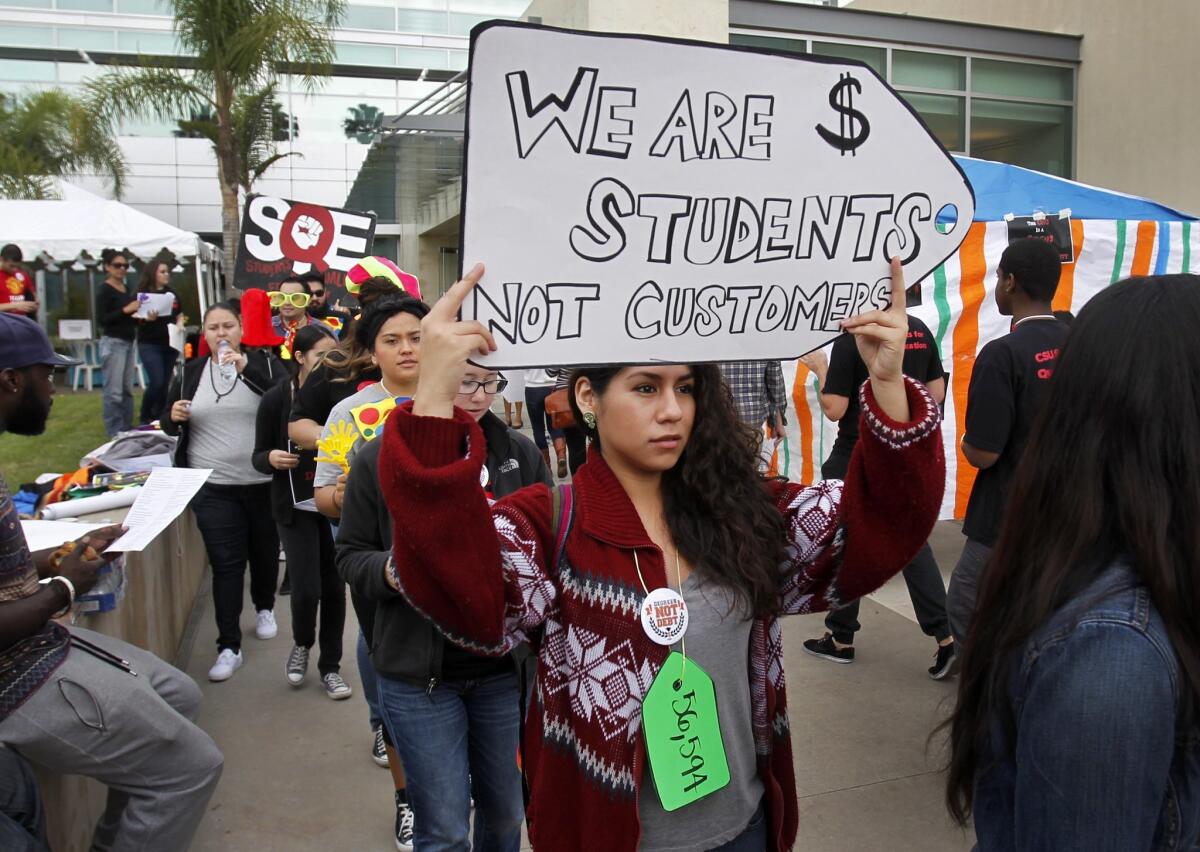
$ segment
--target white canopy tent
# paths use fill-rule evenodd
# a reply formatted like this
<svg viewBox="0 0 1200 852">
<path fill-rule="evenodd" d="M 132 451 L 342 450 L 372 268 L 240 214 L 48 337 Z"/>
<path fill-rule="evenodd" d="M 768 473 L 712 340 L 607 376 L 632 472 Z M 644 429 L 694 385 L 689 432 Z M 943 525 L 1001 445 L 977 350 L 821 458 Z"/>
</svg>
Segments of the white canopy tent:
<svg viewBox="0 0 1200 852">
<path fill-rule="evenodd" d="M 220 251 L 195 234 L 178 228 L 120 202 L 102 198 L 64 181 L 59 181 L 60 200 L 0 200 L 0 219 L 3 242 L 17 244 L 27 259 L 43 256 L 59 264 L 71 263 L 82 254 L 98 259 L 102 250 L 109 247 L 128 250 L 141 259 L 150 259 L 166 248 L 178 259 L 193 259 L 198 297 L 202 312 L 215 297 L 215 274 L 209 274 L 206 287 L 204 270 L 219 262 Z"/>
</svg>

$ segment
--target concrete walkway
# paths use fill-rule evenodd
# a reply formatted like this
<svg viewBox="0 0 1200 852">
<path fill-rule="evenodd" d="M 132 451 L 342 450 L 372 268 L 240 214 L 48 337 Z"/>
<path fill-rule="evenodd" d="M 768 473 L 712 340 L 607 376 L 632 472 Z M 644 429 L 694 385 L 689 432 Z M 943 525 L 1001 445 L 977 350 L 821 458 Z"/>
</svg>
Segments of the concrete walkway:
<svg viewBox="0 0 1200 852">
<path fill-rule="evenodd" d="M 802 653 L 801 640 L 823 632 L 820 615 L 785 620 L 785 653 L 800 811 L 798 850 L 829 852 L 965 852 L 973 840 L 951 825 L 944 814 L 940 751 L 927 751 L 925 740 L 953 703 L 954 682 L 936 683 L 926 676 L 935 646 L 915 625 L 903 581 L 897 578 L 863 604 L 856 662 L 848 666 L 833 665 Z M 351 608 L 345 633 L 343 674 L 357 694 L 339 703 L 326 698 L 313 669 L 302 688 L 292 688 L 284 678 L 284 664 L 291 645 L 287 597 L 276 606 L 280 636 L 267 642 L 253 638 L 253 612 L 243 614 L 245 665 L 227 682 L 212 685 L 205 677 L 215 655 L 215 628 L 207 593 L 186 670 L 205 690 L 200 724 L 212 734 L 225 753 L 227 768 L 193 848 L 202 852 L 297 852 L 301 850 L 391 851 L 393 810 L 390 775 L 369 760 L 370 735 L 353 653 L 357 629 Z M 934 533 L 934 552 L 946 575 L 957 558 L 962 539 L 956 524 L 942 523 Z"/>
</svg>

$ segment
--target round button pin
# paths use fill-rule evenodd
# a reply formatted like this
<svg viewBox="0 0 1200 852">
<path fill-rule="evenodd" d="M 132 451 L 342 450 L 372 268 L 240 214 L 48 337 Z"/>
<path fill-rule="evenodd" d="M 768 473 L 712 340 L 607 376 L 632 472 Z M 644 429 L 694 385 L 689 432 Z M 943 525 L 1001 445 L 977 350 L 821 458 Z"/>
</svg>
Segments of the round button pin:
<svg viewBox="0 0 1200 852">
<path fill-rule="evenodd" d="M 688 613 L 686 603 L 680 594 L 669 588 L 661 588 L 650 591 L 642 603 L 640 612 L 641 624 L 648 637 L 655 642 L 662 645 L 671 645 L 683 638 L 688 625 Z"/>
</svg>

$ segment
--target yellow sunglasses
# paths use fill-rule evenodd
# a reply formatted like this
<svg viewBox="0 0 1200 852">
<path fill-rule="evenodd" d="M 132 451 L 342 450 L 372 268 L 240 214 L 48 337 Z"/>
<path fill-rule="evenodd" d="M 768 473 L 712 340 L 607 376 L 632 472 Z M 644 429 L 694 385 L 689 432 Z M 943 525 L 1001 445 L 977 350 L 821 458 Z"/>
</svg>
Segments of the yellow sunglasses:
<svg viewBox="0 0 1200 852">
<path fill-rule="evenodd" d="M 286 293 L 278 291 L 274 291 L 269 294 L 269 303 L 271 307 L 278 308 L 288 303 L 297 308 L 306 308 L 312 297 L 307 293 Z"/>
</svg>

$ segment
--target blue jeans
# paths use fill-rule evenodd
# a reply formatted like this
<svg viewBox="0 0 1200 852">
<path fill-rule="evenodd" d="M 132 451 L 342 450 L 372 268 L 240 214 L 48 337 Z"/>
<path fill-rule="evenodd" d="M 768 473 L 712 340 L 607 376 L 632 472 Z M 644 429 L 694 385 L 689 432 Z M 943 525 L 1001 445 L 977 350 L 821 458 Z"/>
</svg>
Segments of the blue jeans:
<svg viewBox="0 0 1200 852">
<path fill-rule="evenodd" d="M 524 814 L 520 772 L 517 766 L 520 691 L 516 674 L 508 673 L 478 680 L 442 682 L 428 692 L 426 688 L 380 675 L 379 680 L 380 707 L 407 774 L 409 801 L 414 813 L 415 846 L 423 852 L 519 852 Z M 475 796 L 476 814 L 473 846 L 469 835 L 470 797 Z"/>
<path fill-rule="evenodd" d="M 134 341 L 105 336 L 100 339 L 100 354 L 104 383 L 102 395 L 102 415 L 107 436 L 112 437 L 122 431 L 130 430 L 133 425 L 133 377 L 135 366 Z"/>
<path fill-rule="evenodd" d="M 714 848 L 711 852 L 765 852 L 768 848 L 768 831 L 769 827 L 764 805 L 760 804 L 744 831 L 736 837 L 721 846 Z"/>
<path fill-rule="evenodd" d="M 178 354 L 176 350 L 168 345 L 139 343 L 138 350 L 146 376 L 147 383 L 141 403 L 140 412 L 140 423 L 147 424 L 162 417 L 166 406 L 168 387 Z"/>
<path fill-rule="evenodd" d="M 356 646 L 356 660 L 366 702 L 368 705 L 369 721 L 372 731 L 383 723 L 379 702 L 378 683 L 378 678 L 370 658 L 368 643 L 361 629 L 360 629 Z"/>
<path fill-rule="evenodd" d="M 0 748 L 0 848 L 14 852 L 47 852 L 45 816 L 36 781 L 28 764 L 20 755 L 8 748 Z"/>
</svg>

